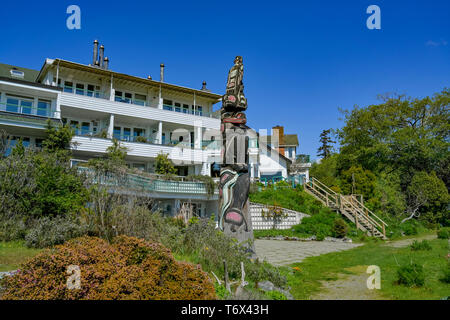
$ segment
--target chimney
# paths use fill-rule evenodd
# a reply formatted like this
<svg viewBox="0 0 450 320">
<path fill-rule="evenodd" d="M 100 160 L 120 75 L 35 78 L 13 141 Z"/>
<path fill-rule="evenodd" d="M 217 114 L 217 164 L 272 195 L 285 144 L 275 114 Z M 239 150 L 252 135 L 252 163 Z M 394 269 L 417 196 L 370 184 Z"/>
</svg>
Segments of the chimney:
<svg viewBox="0 0 450 320">
<path fill-rule="evenodd" d="M 284 146 L 285 143 L 284 138 L 284 127 L 282 126 L 276 125 L 278 126 L 273 127 L 273 136 L 277 136 L 278 144 L 279 144 L 277 149 L 280 154 L 284 155 L 285 153 L 285 148 L 280 146 Z"/>
<path fill-rule="evenodd" d="M 93 66 L 97 65 L 98 49 L 98 40 L 95 40 L 94 43 L 93 56 L 93 60 L 92 64 Z"/>
<path fill-rule="evenodd" d="M 206 91 L 207 90 L 206 85 L 207 84 L 206 81 L 203 81 L 202 85 L 202 89 L 200 90 Z"/>
<path fill-rule="evenodd" d="M 160 82 L 164 82 L 164 67 L 165 67 L 163 63 L 161 63 L 160 66 Z"/>
<path fill-rule="evenodd" d="M 105 57 L 104 62 L 104 69 L 107 70 L 108 69 L 109 61 L 108 57 Z"/>
<path fill-rule="evenodd" d="M 99 64 L 100 68 L 103 68 L 104 62 L 104 46 L 102 45 L 100 46 L 99 55 Z"/>
</svg>

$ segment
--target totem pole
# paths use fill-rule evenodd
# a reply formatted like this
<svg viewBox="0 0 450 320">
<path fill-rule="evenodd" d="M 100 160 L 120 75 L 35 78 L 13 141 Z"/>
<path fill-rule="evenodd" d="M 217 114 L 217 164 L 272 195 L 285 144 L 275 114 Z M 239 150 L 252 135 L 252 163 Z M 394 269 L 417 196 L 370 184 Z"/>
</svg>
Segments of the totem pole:
<svg viewBox="0 0 450 320">
<path fill-rule="evenodd" d="M 247 242 L 247 247 L 250 252 L 254 253 L 253 245 L 248 245 L 248 240 L 253 240 L 253 233 L 249 208 L 249 202 L 248 198 L 250 186 L 250 180 L 248 168 L 248 141 L 245 111 L 247 108 L 247 101 L 243 92 L 244 87 L 243 82 L 243 61 L 241 56 L 237 56 L 234 61 L 234 65 L 229 71 L 225 95 L 222 97 L 221 120 L 221 130 L 223 142 L 222 149 L 222 163 L 220 173 L 219 196 L 220 194 L 219 207 L 219 228 L 227 234 L 237 239 L 240 243 Z"/>
</svg>

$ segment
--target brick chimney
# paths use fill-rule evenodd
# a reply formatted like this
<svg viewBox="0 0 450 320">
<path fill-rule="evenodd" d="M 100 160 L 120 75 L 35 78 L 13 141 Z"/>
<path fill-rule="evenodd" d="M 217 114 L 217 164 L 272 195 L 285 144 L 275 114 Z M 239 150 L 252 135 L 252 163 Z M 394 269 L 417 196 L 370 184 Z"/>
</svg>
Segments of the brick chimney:
<svg viewBox="0 0 450 320">
<path fill-rule="evenodd" d="M 284 127 L 282 126 L 277 125 L 272 128 L 273 130 L 272 142 L 278 140 L 279 146 L 277 149 L 278 152 L 284 156 L 285 155 L 285 151 L 284 147 L 280 147 L 285 145 L 284 136 Z M 274 136 L 277 136 L 278 139 L 273 139 Z"/>
</svg>

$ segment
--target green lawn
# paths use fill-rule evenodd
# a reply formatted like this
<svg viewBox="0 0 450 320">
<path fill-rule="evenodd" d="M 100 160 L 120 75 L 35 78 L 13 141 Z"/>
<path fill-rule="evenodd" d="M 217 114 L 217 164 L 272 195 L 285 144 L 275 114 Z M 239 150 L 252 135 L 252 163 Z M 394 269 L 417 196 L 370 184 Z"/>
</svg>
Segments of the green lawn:
<svg viewBox="0 0 450 320">
<path fill-rule="evenodd" d="M 12 242 L 0 242 L 0 271 L 7 271 L 16 270 L 20 264 L 24 262 L 28 259 L 34 256 L 42 250 L 38 249 L 34 249 L 26 247 L 23 242 L 17 241 Z"/>
<path fill-rule="evenodd" d="M 284 272 L 287 276 L 289 284 L 292 288 L 291 292 L 296 299 L 310 299 L 311 295 L 320 291 L 321 287 L 320 281 L 336 280 L 340 274 L 353 274 L 347 269 L 358 270 L 365 270 L 365 266 L 374 265 L 380 266 L 381 272 L 381 289 L 379 293 L 384 299 L 403 299 L 407 300 L 420 299 L 439 299 L 450 296 L 450 285 L 439 280 L 443 275 L 448 263 L 447 258 L 449 251 L 448 240 L 431 240 L 432 251 L 412 251 L 409 247 L 397 248 L 389 247 L 382 243 L 370 243 L 360 247 L 345 251 L 307 258 L 301 263 L 295 264 L 288 268 L 284 268 Z M 425 273 L 425 285 L 420 288 L 411 288 L 396 284 L 398 265 L 404 265 L 412 261 L 423 266 Z M 299 267 L 300 271 L 292 272 L 292 267 Z"/>
</svg>

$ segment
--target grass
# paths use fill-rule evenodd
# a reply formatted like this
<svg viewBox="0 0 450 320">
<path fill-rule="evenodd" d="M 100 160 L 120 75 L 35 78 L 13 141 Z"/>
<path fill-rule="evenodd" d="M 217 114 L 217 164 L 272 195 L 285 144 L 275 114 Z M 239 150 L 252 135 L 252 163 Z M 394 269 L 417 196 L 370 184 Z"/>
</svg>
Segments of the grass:
<svg viewBox="0 0 450 320">
<path fill-rule="evenodd" d="M 0 272 L 4 271 L 8 271 L 15 270 L 23 263 L 37 254 L 41 251 L 41 249 L 27 248 L 23 241 L 15 241 L 11 242 L 0 242 Z"/>
<path fill-rule="evenodd" d="M 328 281 L 337 280 L 340 274 L 356 274 L 352 270 L 364 268 L 370 265 L 378 265 L 381 270 L 381 288 L 379 292 L 382 298 L 389 299 L 414 300 L 419 299 L 439 299 L 450 296 L 450 285 L 440 281 L 443 276 L 448 263 L 446 259 L 449 249 L 447 240 L 436 239 L 429 242 L 433 250 L 428 251 L 412 251 L 410 247 L 397 248 L 389 247 L 382 243 L 370 243 L 360 247 L 345 251 L 307 258 L 301 263 L 295 264 L 288 268 L 283 268 L 283 273 L 287 276 L 289 284 L 292 288 L 291 292 L 296 299 L 309 299 L 313 295 L 321 290 L 321 281 Z M 410 288 L 406 286 L 396 284 L 398 267 L 412 263 L 422 265 L 426 276 L 424 287 Z M 300 271 L 295 271 L 292 267 L 297 267 Z"/>
</svg>

